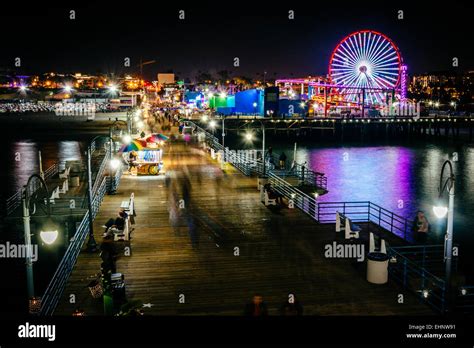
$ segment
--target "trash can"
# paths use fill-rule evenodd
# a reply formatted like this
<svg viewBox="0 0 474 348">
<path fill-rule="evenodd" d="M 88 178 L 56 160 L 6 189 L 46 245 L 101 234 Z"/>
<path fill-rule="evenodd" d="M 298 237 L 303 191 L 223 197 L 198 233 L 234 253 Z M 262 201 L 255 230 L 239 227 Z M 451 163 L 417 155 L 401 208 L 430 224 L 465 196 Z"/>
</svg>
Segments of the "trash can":
<svg viewBox="0 0 474 348">
<path fill-rule="evenodd" d="M 374 284 L 384 284 L 388 282 L 388 266 L 389 258 L 387 254 L 380 252 L 370 252 L 367 256 L 367 281 Z"/>
<path fill-rule="evenodd" d="M 80 184 L 80 180 L 79 176 L 71 176 L 70 178 L 70 182 L 69 186 L 74 187 L 78 187 Z"/>
</svg>

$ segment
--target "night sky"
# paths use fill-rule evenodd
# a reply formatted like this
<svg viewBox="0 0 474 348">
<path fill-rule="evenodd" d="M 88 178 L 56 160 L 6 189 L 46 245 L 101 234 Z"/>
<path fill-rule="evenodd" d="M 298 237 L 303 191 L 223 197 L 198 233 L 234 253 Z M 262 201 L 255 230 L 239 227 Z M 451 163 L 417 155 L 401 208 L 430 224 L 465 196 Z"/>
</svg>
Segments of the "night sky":
<svg viewBox="0 0 474 348">
<path fill-rule="evenodd" d="M 434 2 L 417 3 L 409 2 L 356 1 L 345 3 L 333 1 L 331 5 L 322 5 L 322 1 L 312 1 L 310 6 L 288 2 L 285 6 L 253 1 L 221 1 L 217 2 L 198 1 L 188 6 L 176 1 L 163 7 L 161 0 L 146 6 L 142 1 L 122 3 L 110 1 L 111 6 L 102 5 L 74 6 L 59 8 L 30 7 L 21 1 L 18 5 L 11 3 L 0 13 L 2 29 L 0 68 L 13 68 L 14 58 L 21 57 L 23 65 L 19 73 L 37 73 L 46 71 L 104 73 L 138 72 L 140 56 L 145 60 L 155 59 L 158 63 L 143 68 L 146 77 L 155 79 L 156 73 L 171 69 L 181 77 L 193 77 L 199 70 L 213 72 L 225 69 L 236 75 L 253 76 L 266 70 L 269 78 L 326 74 L 329 58 L 333 49 L 344 36 L 356 30 L 371 29 L 384 33 L 398 45 L 411 74 L 452 69 L 452 57 L 459 57 L 459 70 L 474 69 L 472 7 L 457 1 L 450 1 L 441 6 Z M 123 68 L 123 57 L 131 57 L 132 68 Z M 69 9 L 76 9 L 76 20 L 69 20 Z M 179 9 L 185 10 L 186 20 L 178 20 Z M 240 68 L 233 67 L 233 57 L 240 57 Z M 295 20 L 288 20 L 288 10 L 295 10 Z M 397 19 L 397 10 L 404 10 L 404 20 Z"/>
</svg>

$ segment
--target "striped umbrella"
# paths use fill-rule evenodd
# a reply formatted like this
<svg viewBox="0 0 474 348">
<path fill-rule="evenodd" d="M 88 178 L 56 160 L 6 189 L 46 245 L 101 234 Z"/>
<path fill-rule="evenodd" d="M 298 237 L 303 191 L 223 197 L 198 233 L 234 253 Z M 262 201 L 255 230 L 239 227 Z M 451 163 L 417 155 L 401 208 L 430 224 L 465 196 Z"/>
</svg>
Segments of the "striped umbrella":
<svg viewBox="0 0 474 348">
<path fill-rule="evenodd" d="M 120 153 L 134 151 L 138 151 L 143 149 L 144 147 L 141 143 L 136 141 L 133 141 L 128 144 L 123 145 L 119 150 Z"/>
<path fill-rule="evenodd" d="M 146 139 L 149 142 L 153 142 L 166 141 L 170 138 L 160 133 L 154 133 Z"/>
</svg>

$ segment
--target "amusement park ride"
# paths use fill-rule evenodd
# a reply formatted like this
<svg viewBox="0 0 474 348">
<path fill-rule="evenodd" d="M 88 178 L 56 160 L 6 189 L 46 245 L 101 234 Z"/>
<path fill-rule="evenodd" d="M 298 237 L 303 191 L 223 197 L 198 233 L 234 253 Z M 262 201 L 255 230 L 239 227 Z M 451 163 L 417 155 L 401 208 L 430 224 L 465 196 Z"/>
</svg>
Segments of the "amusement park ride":
<svg viewBox="0 0 474 348">
<path fill-rule="evenodd" d="M 330 58 L 327 78 L 311 79 L 282 79 L 275 81 L 291 99 L 295 93 L 292 85 L 301 85 L 300 95 L 306 95 L 308 100 L 314 102 L 309 104 L 314 114 L 322 112 L 326 117 L 330 109 L 359 109 L 363 117 L 366 109 L 379 109 L 396 101 L 406 102 L 407 79 L 406 75 L 407 66 L 403 64 L 403 60 L 399 50 L 392 40 L 382 33 L 370 30 L 362 30 L 353 33 L 342 39 L 333 51 Z"/>
</svg>

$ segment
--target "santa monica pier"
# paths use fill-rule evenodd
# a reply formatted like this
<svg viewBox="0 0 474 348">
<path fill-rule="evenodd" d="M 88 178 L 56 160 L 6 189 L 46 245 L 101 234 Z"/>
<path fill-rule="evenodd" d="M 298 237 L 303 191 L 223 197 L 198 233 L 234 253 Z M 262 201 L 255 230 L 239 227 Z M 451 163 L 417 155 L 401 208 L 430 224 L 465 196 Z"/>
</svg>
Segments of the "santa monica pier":
<svg viewBox="0 0 474 348">
<path fill-rule="evenodd" d="M 230 71 L 202 72 L 191 78 L 181 78 L 172 72 L 158 73 L 155 81 L 147 81 L 139 71 L 158 62 L 141 60 L 136 72 L 121 76 L 53 73 L 21 75 L 6 71 L 1 77 L 0 119 L 13 132 L 4 136 L 1 245 L 24 247 L 24 258 L 1 258 L 2 269 L 12 280 L 3 283 L 12 300 L 3 311 L 10 314 L 51 315 L 252 315 L 256 313 L 322 315 L 440 315 L 446 313 L 471 313 L 474 302 L 472 262 L 467 256 L 474 251 L 472 228 L 474 150 L 472 146 L 472 71 L 452 70 L 425 74 L 411 74 L 400 49 L 386 34 L 371 30 L 361 30 L 344 36 L 335 44 L 324 76 L 276 76 L 264 70 L 254 78 L 234 75 Z"/>
</svg>

